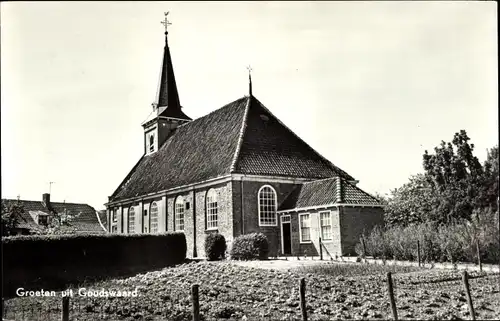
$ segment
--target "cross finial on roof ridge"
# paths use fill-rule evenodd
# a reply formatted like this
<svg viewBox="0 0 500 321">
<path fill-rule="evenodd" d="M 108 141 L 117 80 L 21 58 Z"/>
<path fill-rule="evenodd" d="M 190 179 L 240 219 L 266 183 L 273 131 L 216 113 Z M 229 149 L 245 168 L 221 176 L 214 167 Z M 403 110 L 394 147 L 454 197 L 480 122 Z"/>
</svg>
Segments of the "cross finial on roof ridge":
<svg viewBox="0 0 500 321">
<path fill-rule="evenodd" d="M 249 96 L 252 96 L 252 86 L 251 71 L 253 70 L 251 66 L 249 65 L 248 64 L 247 68 L 249 75 Z"/>
</svg>

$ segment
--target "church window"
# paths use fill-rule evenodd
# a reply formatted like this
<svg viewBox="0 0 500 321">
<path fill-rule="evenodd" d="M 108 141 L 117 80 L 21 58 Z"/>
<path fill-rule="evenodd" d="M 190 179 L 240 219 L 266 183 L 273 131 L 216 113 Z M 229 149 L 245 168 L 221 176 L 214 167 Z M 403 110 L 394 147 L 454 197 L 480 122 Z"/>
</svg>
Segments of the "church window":
<svg viewBox="0 0 500 321">
<path fill-rule="evenodd" d="M 331 212 L 327 211 L 325 212 L 320 212 L 320 218 L 321 236 L 322 240 L 332 240 L 332 229 L 331 216 Z"/>
<path fill-rule="evenodd" d="M 311 228 L 310 219 L 310 214 L 299 214 L 299 220 L 300 238 L 300 242 L 303 243 L 307 243 L 311 242 L 311 237 L 310 232 Z"/>
<path fill-rule="evenodd" d="M 149 138 L 149 150 L 150 152 L 154 152 L 154 134 L 151 134 Z"/>
<path fill-rule="evenodd" d="M 113 214 L 112 218 L 112 222 L 115 223 L 117 222 L 118 209 L 116 209 L 112 211 L 112 216 Z"/>
<path fill-rule="evenodd" d="M 217 194 L 215 190 L 214 189 L 210 189 L 207 193 L 206 200 L 206 205 L 207 225 L 207 229 L 217 229 L 218 227 L 218 209 Z"/>
<path fill-rule="evenodd" d="M 175 230 L 178 231 L 183 231 L 184 229 L 184 214 L 185 210 L 184 203 L 184 199 L 182 196 L 178 196 L 175 202 L 174 214 L 175 218 Z"/>
<path fill-rule="evenodd" d="M 158 231 L 158 207 L 156 202 L 153 202 L 150 207 L 150 226 L 151 224 L 150 231 L 152 233 L 157 233 Z"/>
<path fill-rule="evenodd" d="M 266 185 L 261 187 L 258 193 L 258 208 L 259 222 L 259 226 L 277 226 L 277 213 L 276 215 L 277 207 L 277 200 L 276 191 L 270 185 Z"/>
<path fill-rule="evenodd" d="M 135 212 L 134 207 L 130 207 L 128 215 L 128 234 L 135 233 Z"/>
</svg>

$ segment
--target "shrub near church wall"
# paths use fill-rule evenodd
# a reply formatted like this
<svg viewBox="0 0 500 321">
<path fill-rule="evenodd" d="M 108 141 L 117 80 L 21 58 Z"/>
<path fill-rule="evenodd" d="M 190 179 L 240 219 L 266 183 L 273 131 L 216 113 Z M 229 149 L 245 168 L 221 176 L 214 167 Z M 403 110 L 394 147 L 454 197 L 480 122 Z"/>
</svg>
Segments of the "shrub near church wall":
<svg viewBox="0 0 500 321">
<path fill-rule="evenodd" d="M 182 263 L 186 256 L 186 240 L 183 233 L 167 233 L 155 235 L 138 234 L 126 235 L 118 234 L 96 235 L 27 236 L 3 238 L 3 291 L 8 295 L 20 287 L 27 289 L 51 289 L 64 288 L 71 284 L 80 283 L 85 280 L 124 275 L 131 272 L 144 271 L 153 268 Z"/>
</svg>

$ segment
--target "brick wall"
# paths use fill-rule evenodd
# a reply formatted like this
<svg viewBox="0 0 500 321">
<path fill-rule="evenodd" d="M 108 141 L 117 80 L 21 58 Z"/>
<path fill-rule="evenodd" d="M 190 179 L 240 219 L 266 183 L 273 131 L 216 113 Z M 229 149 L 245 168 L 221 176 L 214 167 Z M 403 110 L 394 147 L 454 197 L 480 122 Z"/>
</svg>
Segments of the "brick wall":
<svg viewBox="0 0 500 321">
<path fill-rule="evenodd" d="M 205 257 L 204 248 L 205 237 L 209 233 L 221 233 L 229 244 L 233 238 L 233 212 L 231 182 L 226 182 L 212 185 L 203 188 L 199 188 L 166 197 L 166 205 L 165 210 L 166 214 L 164 218 L 166 222 L 168 231 L 176 231 L 174 220 L 175 200 L 180 195 L 184 197 L 184 201 L 190 204 L 189 209 L 185 209 L 184 214 L 184 234 L 186 235 L 187 247 L 187 257 Z M 218 228 L 215 230 L 207 230 L 206 211 L 206 195 L 210 188 L 214 188 L 217 194 L 218 218 Z"/>
<path fill-rule="evenodd" d="M 258 192 L 261 187 L 265 185 L 270 185 L 275 189 L 278 200 L 278 207 L 285 198 L 297 185 L 289 183 L 272 183 L 251 181 L 243 180 L 243 184 L 239 181 L 232 181 L 234 221 L 234 237 L 243 234 L 249 234 L 255 232 L 262 232 L 268 239 L 270 247 L 270 256 L 276 255 L 279 248 L 281 248 L 281 239 L 279 222 L 275 227 L 265 227 L 259 226 L 258 205 Z"/>
<path fill-rule="evenodd" d="M 204 244 L 206 236 L 210 233 L 217 233 L 221 234 L 225 237 L 228 249 L 233 239 L 233 215 L 232 192 L 232 187 L 230 182 L 215 184 L 205 188 L 196 190 L 196 244 L 198 257 L 205 257 Z M 215 190 L 217 195 L 218 219 L 218 229 L 207 230 L 206 199 L 207 192 L 212 188 Z"/>
<path fill-rule="evenodd" d="M 291 219 L 291 223 L 292 233 L 291 237 L 292 241 L 292 256 L 303 256 L 306 252 L 308 256 L 319 256 L 320 251 L 319 248 L 319 237 L 321 236 L 320 217 L 320 212 L 330 212 L 332 228 L 332 240 L 322 240 L 323 246 L 323 255 L 324 259 L 328 259 L 330 254 L 333 257 L 341 254 L 341 238 L 338 209 L 334 208 L 327 208 L 329 209 L 314 210 L 295 212 L 285 215 L 290 215 Z M 300 243 L 299 214 L 309 214 L 311 227 L 310 229 L 311 241 L 310 243 Z"/>
<path fill-rule="evenodd" d="M 357 245 L 363 232 L 370 232 L 374 226 L 383 224 L 383 220 L 384 212 L 382 208 L 358 207 L 342 207 L 340 213 L 341 241 L 343 255 L 356 255 L 355 250 L 356 243 Z"/>
</svg>

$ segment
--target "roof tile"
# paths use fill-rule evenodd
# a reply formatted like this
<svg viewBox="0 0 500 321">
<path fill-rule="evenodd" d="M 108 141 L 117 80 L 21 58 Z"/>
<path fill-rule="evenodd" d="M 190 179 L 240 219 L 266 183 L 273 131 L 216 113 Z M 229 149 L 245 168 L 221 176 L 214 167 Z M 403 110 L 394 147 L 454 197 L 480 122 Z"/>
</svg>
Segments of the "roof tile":
<svg viewBox="0 0 500 321">
<path fill-rule="evenodd" d="M 338 203 L 347 204 L 381 205 L 381 203 L 374 197 L 345 180 L 338 177 L 332 177 L 334 178 L 323 179 L 305 183 L 299 186 L 287 196 L 287 197 L 280 206 L 279 210 L 288 210 L 292 209 L 334 204 Z M 339 194 L 337 181 L 341 179 L 342 202 L 339 202 Z"/>
</svg>

